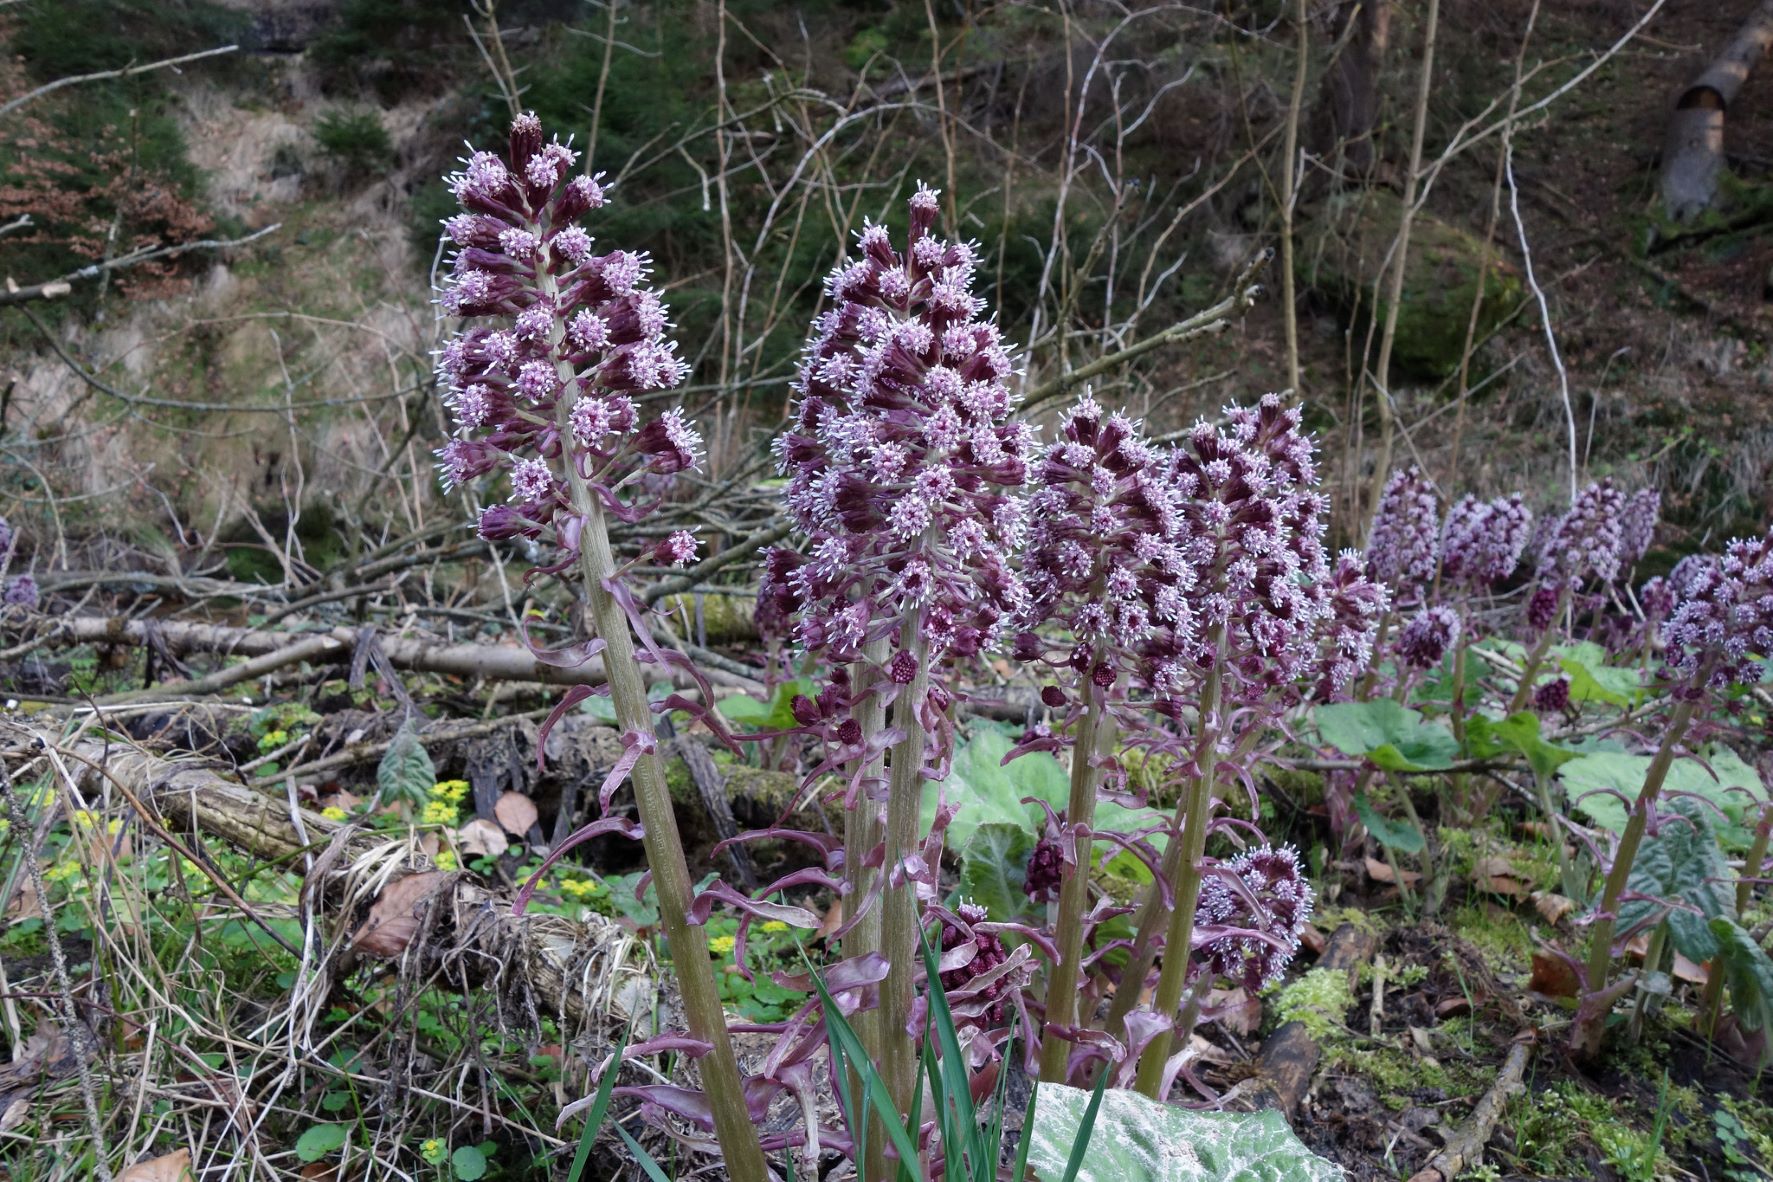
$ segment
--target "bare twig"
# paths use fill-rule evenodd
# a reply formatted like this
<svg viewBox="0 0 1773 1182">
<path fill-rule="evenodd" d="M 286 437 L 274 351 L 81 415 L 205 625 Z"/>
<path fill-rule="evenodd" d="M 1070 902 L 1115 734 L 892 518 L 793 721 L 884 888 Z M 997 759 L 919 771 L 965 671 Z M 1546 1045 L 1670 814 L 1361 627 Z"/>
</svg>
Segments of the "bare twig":
<svg viewBox="0 0 1773 1182">
<path fill-rule="evenodd" d="M 231 44 L 177 57 L 140 65 L 131 65 L 123 68 L 67 77 L 53 81 L 12 99 L 0 106 L 0 117 L 4 117 L 20 107 L 66 87 L 110 79 L 130 77 L 181 66 L 196 61 L 232 53 L 238 50 L 238 45 Z"/>
</svg>

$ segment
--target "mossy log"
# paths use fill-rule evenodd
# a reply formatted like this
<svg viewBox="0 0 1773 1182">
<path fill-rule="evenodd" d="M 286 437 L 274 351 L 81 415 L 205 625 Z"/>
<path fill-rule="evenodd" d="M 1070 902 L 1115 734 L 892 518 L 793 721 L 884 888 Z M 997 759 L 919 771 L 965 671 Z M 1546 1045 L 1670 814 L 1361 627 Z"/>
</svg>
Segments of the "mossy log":
<svg viewBox="0 0 1773 1182">
<path fill-rule="evenodd" d="M 1422 209 L 1413 218 L 1393 358 L 1401 373 L 1420 379 L 1439 379 L 1455 371 L 1460 362 L 1473 302 L 1482 275 L 1483 295 L 1476 337 L 1481 340 L 1515 311 L 1524 291 L 1518 269 L 1494 246 L 1487 248 L 1477 236 Z M 1386 190 L 1342 194 L 1326 202 L 1307 229 L 1297 265 L 1300 283 L 1348 310 L 1359 310 L 1361 323 L 1388 313 L 1383 294 L 1374 308 L 1374 293 L 1385 286 L 1377 282 L 1390 263 L 1403 209 L 1401 199 Z"/>
</svg>

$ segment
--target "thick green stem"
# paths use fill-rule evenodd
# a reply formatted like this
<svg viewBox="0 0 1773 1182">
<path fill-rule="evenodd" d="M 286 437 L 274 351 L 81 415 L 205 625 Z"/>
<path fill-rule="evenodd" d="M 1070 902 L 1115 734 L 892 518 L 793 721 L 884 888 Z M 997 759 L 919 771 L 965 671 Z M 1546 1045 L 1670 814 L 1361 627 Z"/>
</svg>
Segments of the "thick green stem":
<svg viewBox="0 0 1773 1182">
<path fill-rule="evenodd" d="M 1198 775 L 1190 787 L 1181 834 L 1175 840 L 1181 847 L 1172 884 L 1175 897 L 1163 945 L 1164 953 L 1154 1000 L 1156 1014 L 1176 1019 L 1186 985 L 1195 915 L 1202 885 L 1201 864 L 1205 851 L 1216 769 L 1224 642 L 1223 629 L 1216 629 L 1210 641 L 1217 654 L 1203 687 L 1198 712 Z M 1185 1040 L 1190 1032 L 1174 1027 L 1157 1035 L 1141 1055 L 1135 1082 L 1136 1091 L 1158 1100 L 1169 1054 L 1178 1036 Z"/>
<path fill-rule="evenodd" d="M 1099 762 L 1113 744 L 1114 724 L 1105 717 L 1105 694 L 1086 678 L 1084 691 L 1085 707 L 1075 733 L 1066 821 L 1074 835 L 1071 861 L 1065 865 L 1059 899 L 1056 938 L 1058 958 L 1048 982 L 1045 1017 L 1046 1028 L 1041 1047 L 1040 1078 L 1043 1082 L 1064 1083 L 1071 1043 L 1052 1034 L 1054 1028 L 1076 1025 L 1079 1007 L 1084 914 L 1087 909 L 1089 876 L 1093 860 L 1093 839 L 1091 835 L 1099 782 Z"/>
<path fill-rule="evenodd" d="M 884 754 L 870 757 L 861 772 L 864 788 L 855 805 L 844 812 L 845 874 L 848 907 L 864 906 L 879 870 L 863 865 L 869 852 L 882 841 L 883 828 L 878 801 L 869 794 L 884 775 Z M 862 698 L 853 713 L 860 729 L 864 752 L 869 750 L 884 726 L 885 708 L 877 694 L 865 694 L 883 675 L 881 671 L 890 655 L 891 638 L 884 638 L 865 647 L 862 660 L 851 666 L 851 689 Z M 848 959 L 881 950 L 881 911 L 870 906 L 863 911 L 842 942 L 842 954 Z M 881 1054 L 878 1009 L 858 1011 L 851 1020 L 865 1049 L 876 1059 Z"/>
<path fill-rule="evenodd" d="M 1560 593 L 1550 622 L 1535 643 L 1525 662 L 1514 694 L 1510 702 L 1507 713 L 1512 715 L 1525 709 L 1531 695 L 1535 676 L 1557 634 L 1557 629 L 1569 606 L 1571 594 L 1567 588 Z"/>
<path fill-rule="evenodd" d="M 891 883 L 890 878 L 881 890 L 881 950 L 890 963 L 880 993 L 881 1052 L 876 1064 L 897 1112 L 910 1112 L 917 1062 L 915 1045 L 906 1027 L 914 998 L 915 971 L 920 959 L 920 934 L 915 883 Z M 917 620 L 908 618 L 901 632 L 900 649 L 915 661 L 915 672 L 910 683 L 901 685 L 893 706 L 893 725 L 902 735 L 891 751 L 882 873 L 890 875 L 917 845 L 926 736 L 917 711 L 929 689 L 928 650 Z"/>
<path fill-rule="evenodd" d="M 767 1182 L 769 1174 L 755 1127 L 745 1105 L 741 1079 L 714 978 L 705 928 L 688 920 L 693 891 L 662 762 L 654 751 L 641 755 L 630 774 L 661 923 L 677 975 L 689 1034 L 712 1048 L 699 1063 L 727 1173 L 734 1182 Z M 592 628 L 605 647 L 601 655 L 618 725 L 625 734 L 653 737 L 653 716 L 638 662 L 627 614 L 604 584 L 617 571 L 604 509 L 569 455 L 565 467 L 574 509 L 584 520 L 580 541 L 580 565 Z M 571 403 L 563 396 L 557 410 L 562 439 L 572 439 Z M 557 296 L 553 274 L 539 267 L 540 286 L 551 303 Z M 569 364 L 562 360 L 556 364 L 563 389 L 571 389 L 575 377 Z M 564 330 L 557 317 L 550 325 L 550 340 L 558 356 Z"/>
<path fill-rule="evenodd" d="M 1695 710 L 1695 702 L 1685 699 L 1676 708 L 1662 742 L 1648 770 L 1641 793 L 1627 820 L 1597 907 L 1597 917 L 1592 926 L 1586 986 L 1591 993 L 1604 989 L 1612 957 L 1612 941 L 1618 903 L 1625 889 L 1638 850 L 1646 830 L 1649 811 L 1655 803 Z M 1602 1013 L 1573 1027 L 1573 1048 L 1578 1054 L 1591 1057 L 1599 1051 L 1606 1015 Z"/>
</svg>

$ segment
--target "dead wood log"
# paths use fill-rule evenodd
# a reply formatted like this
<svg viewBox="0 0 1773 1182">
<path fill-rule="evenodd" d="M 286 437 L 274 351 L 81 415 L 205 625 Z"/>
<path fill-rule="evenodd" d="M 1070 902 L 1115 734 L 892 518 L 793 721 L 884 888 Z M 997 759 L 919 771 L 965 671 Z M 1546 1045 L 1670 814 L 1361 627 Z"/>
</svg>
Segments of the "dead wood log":
<svg viewBox="0 0 1773 1182">
<path fill-rule="evenodd" d="M 349 662 L 358 640 L 357 630 L 341 627 L 322 632 L 294 633 L 172 620 L 153 621 L 103 616 L 72 616 L 60 622 L 61 629 L 77 643 L 143 645 L 156 629 L 166 648 L 177 653 L 203 651 L 258 659 L 324 638 L 333 644 L 316 646 L 307 659 Z M 391 636 L 380 639 L 381 650 L 395 668 L 489 680 L 530 682 L 559 686 L 602 683 L 602 663 L 597 657 L 570 669 L 542 663 L 526 648 L 513 645 L 452 644 L 415 637 Z M 722 670 L 706 671 L 710 685 L 751 690 L 761 688 L 749 680 Z M 673 680 L 688 689 L 682 674 L 647 665 L 646 675 L 655 680 Z"/>
<path fill-rule="evenodd" d="M 166 758 L 99 738 L 86 738 L 67 748 L 69 770 L 92 796 L 102 795 L 106 778 L 123 785 L 169 833 L 198 833 L 219 839 L 261 860 L 285 862 L 300 870 L 304 853 L 315 858 L 303 896 L 311 912 L 334 933 L 326 962 L 343 967 L 365 956 L 398 954 L 405 972 L 457 988 L 496 988 L 520 1013 L 556 1015 L 576 1029 L 643 1015 L 652 1004 L 652 984 L 644 969 L 644 952 L 617 923 L 593 915 L 580 922 L 545 914 L 513 916 L 508 895 L 481 887 L 465 874 L 437 872 L 384 835 L 334 821 L 230 780 L 200 760 Z M 377 865 L 374 876 L 352 875 L 353 866 Z M 362 890 L 345 890 L 353 877 Z"/>
<path fill-rule="evenodd" d="M 1470 1117 L 1448 1140 L 1445 1148 L 1420 1170 L 1410 1177 L 1409 1182 L 1451 1182 L 1462 1171 L 1481 1162 L 1484 1150 L 1511 1096 L 1521 1089 L 1524 1070 L 1531 1057 L 1532 1040 L 1526 1039 L 1513 1043 L 1495 1082 L 1474 1108 Z"/>
<path fill-rule="evenodd" d="M 1302 1021 L 1290 1021 L 1277 1028 L 1265 1041 L 1261 1050 L 1259 1082 L 1252 1092 L 1256 1108 L 1277 1110 L 1291 1122 L 1310 1085 L 1321 1056 L 1321 1049 Z M 1372 933 L 1345 922 L 1332 934 L 1316 968 L 1347 971 L 1351 977 L 1377 952 L 1378 938 Z"/>
<path fill-rule="evenodd" d="M 1726 168 L 1724 142 L 1726 113 L 1757 63 L 1773 48 L 1773 0 L 1761 0 L 1719 55 L 1681 92 L 1666 128 L 1661 165 L 1660 188 L 1666 213 L 1677 222 L 1688 222 L 1715 206 Z"/>
</svg>

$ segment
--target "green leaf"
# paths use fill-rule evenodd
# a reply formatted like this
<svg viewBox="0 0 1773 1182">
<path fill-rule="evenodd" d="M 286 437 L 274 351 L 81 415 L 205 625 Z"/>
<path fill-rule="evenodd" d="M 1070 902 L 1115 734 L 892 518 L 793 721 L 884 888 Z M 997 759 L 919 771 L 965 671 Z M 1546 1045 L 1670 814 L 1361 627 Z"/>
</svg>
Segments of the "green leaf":
<svg viewBox="0 0 1773 1182">
<path fill-rule="evenodd" d="M 938 792 L 959 807 L 946 832 L 949 848 L 963 848 L 983 824 L 1000 823 L 1015 826 L 1034 836 L 1045 819 L 1038 805 L 1020 803 L 1026 796 L 1045 800 L 1056 810 L 1064 810 L 1069 798 L 1069 777 L 1064 765 L 1047 753 L 1034 752 L 1003 765 L 1002 761 L 1013 745 L 1005 731 L 995 726 L 981 726 L 956 752 L 949 778 L 941 784 L 930 782 L 925 787 L 921 813 L 921 832 L 927 833 L 934 819 Z M 1131 809 L 1102 800 L 1097 806 L 1095 829 L 1125 833 L 1157 822 L 1162 815 L 1151 809 Z M 1162 838 L 1151 839 L 1161 849 Z"/>
<path fill-rule="evenodd" d="M 1159 1103 L 1132 1091 L 1116 1089 L 1103 1094 L 1087 1149 L 1076 1176 L 1077 1182 L 1330 1182 L 1343 1178 L 1339 1168 L 1306 1150 L 1279 1113 L 1233 1114 L 1198 1111 Z M 1038 1182 L 1063 1182 L 1092 1097 L 1090 1091 L 1043 1083 L 1037 1093 L 1028 1161 Z"/>
<path fill-rule="evenodd" d="M 1713 918 L 1735 918 L 1733 877 L 1717 842 L 1707 807 L 1690 798 L 1680 797 L 1664 801 L 1658 832 L 1645 838 L 1632 865 L 1627 890 L 1650 898 L 1628 900 L 1619 906 L 1619 922 L 1626 928 L 1663 909 L 1657 899 L 1697 907 L 1700 915 L 1678 906 L 1668 911 L 1666 919 L 1676 950 L 1691 960 L 1702 963 L 1718 955 L 1718 945 L 1708 925 Z"/>
<path fill-rule="evenodd" d="M 1458 743 L 1446 727 L 1426 721 L 1420 712 L 1406 708 L 1390 698 L 1369 701 L 1331 704 L 1315 708 L 1312 715 L 1322 740 L 1345 755 L 1364 757 L 1386 771 L 1423 771 L 1449 767 L 1459 758 Z"/>
<path fill-rule="evenodd" d="M 384 802 L 403 800 L 418 803 L 426 800 L 437 779 L 433 763 L 408 719 L 401 725 L 377 769 L 377 783 Z"/>
<path fill-rule="evenodd" d="M 1550 743 L 1541 737 L 1541 722 L 1537 715 L 1524 711 L 1499 720 L 1481 714 L 1470 717 L 1466 723 L 1467 754 L 1473 759 L 1487 759 L 1510 752 L 1525 757 L 1537 776 L 1551 777 L 1562 764 L 1578 757 L 1579 753 Z"/>
<path fill-rule="evenodd" d="M 1034 909 L 1027 896 L 1024 885 L 1026 865 L 1035 843 L 1035 837 L 1019 825 L 992 822 L 980 826 L 961 850 L 961 893 L 974 902 L 985 907 L 994 921 L 1008 922 L 1031 913 Z"/>
<path fill-rule="evenodd" d="M 1377 841 L 1393 851 L 1413 855 L 1421 853 L 1425 847 L 1424 835 L 1412 824 L 1392 820 L 1381 815 L 1374 810 L 1366 793 L 1356 793 L 1353 801 L 1355 809 L 1362 823 Z"/>
<path fill-rule="evenodd" d="M 802 678 L 778 684 L 769 702 L 760 702 L 747 695 L 734 695 L 720 699 L 716 708 L 721 714 L 742 726 L 758 731 L 774 731 L 787 729 L 796 725 L 792 712 L 792 700 L 799 695 L 811 696 L 817 692 L 817 687 L 811 678 Z"/>
<path fill-rule="evenodd" d="M 1613 667 L 1606 664 L 1607 652 L 1603 647 L 1591 641 L 1553 647 L 1551 653 L 1558 667 L 1571 677 L 1570 696 L 1574 702 L 1599 701 L 1627 709 L 1643 698 L 1642 672 L 1636 668 Z"/>
<path fill-rule="evenodd" d="M 485 1155 L 479 1148 L 472 1146 L 464 1146 L 456 1148 L 451 1156 L 451 1166 L 456 1177 L 464 1182 L 474 1182 L 485 1175 L 487 1168 L 487 1161 Z"/>
<path fill-rule="evenodd" d="M 295 1147 L 298 1157 L 305 1162 L 314 1162 L 341 1148 L 347 1140 L 348 1132 L 346 1126 L 338 1124 L 324 1124 L 310 1127 L 298 1139 Z"/>
<path fill-rule="evenodd" d="M 1773 961 L 1748 932 L 1729 919 L 1719 918 L 1711 920 L 1711 930 L 1721 950 L 1721 959 L 1731 993 L 1732 1009 L 1744 1029 L 1751 1031 L 1773 1029 Z M 1773 1055 L 1773 1041 L 1763 1052 L 1763 1066 Z"/>
<path fill-rule="evenodd" d="M 1719 840 L 1726 850 L 1745 851 L 1752 836 L 1744 822 L 1753 806 L 1767 798 L 1758 773 L 1733 752 L 1721 747 L 1708 756 L 1711 771 L 1696 758 L 1679 759 L 1670 767 L 1662 794 L 1692 793 L 1717 806 L 1729 820 L 1718 831 Z M 1564 764 L 1557 772 L 1572 807 L 1600 827 L 1617 834 L 1625 828 L 1626 804 L 1604 790 L 1621 791 L 1627 800 L 1635 800 L 1642 788 L 1652 757 L 1612 752 L 1593 752 Z"/>
</svg>

